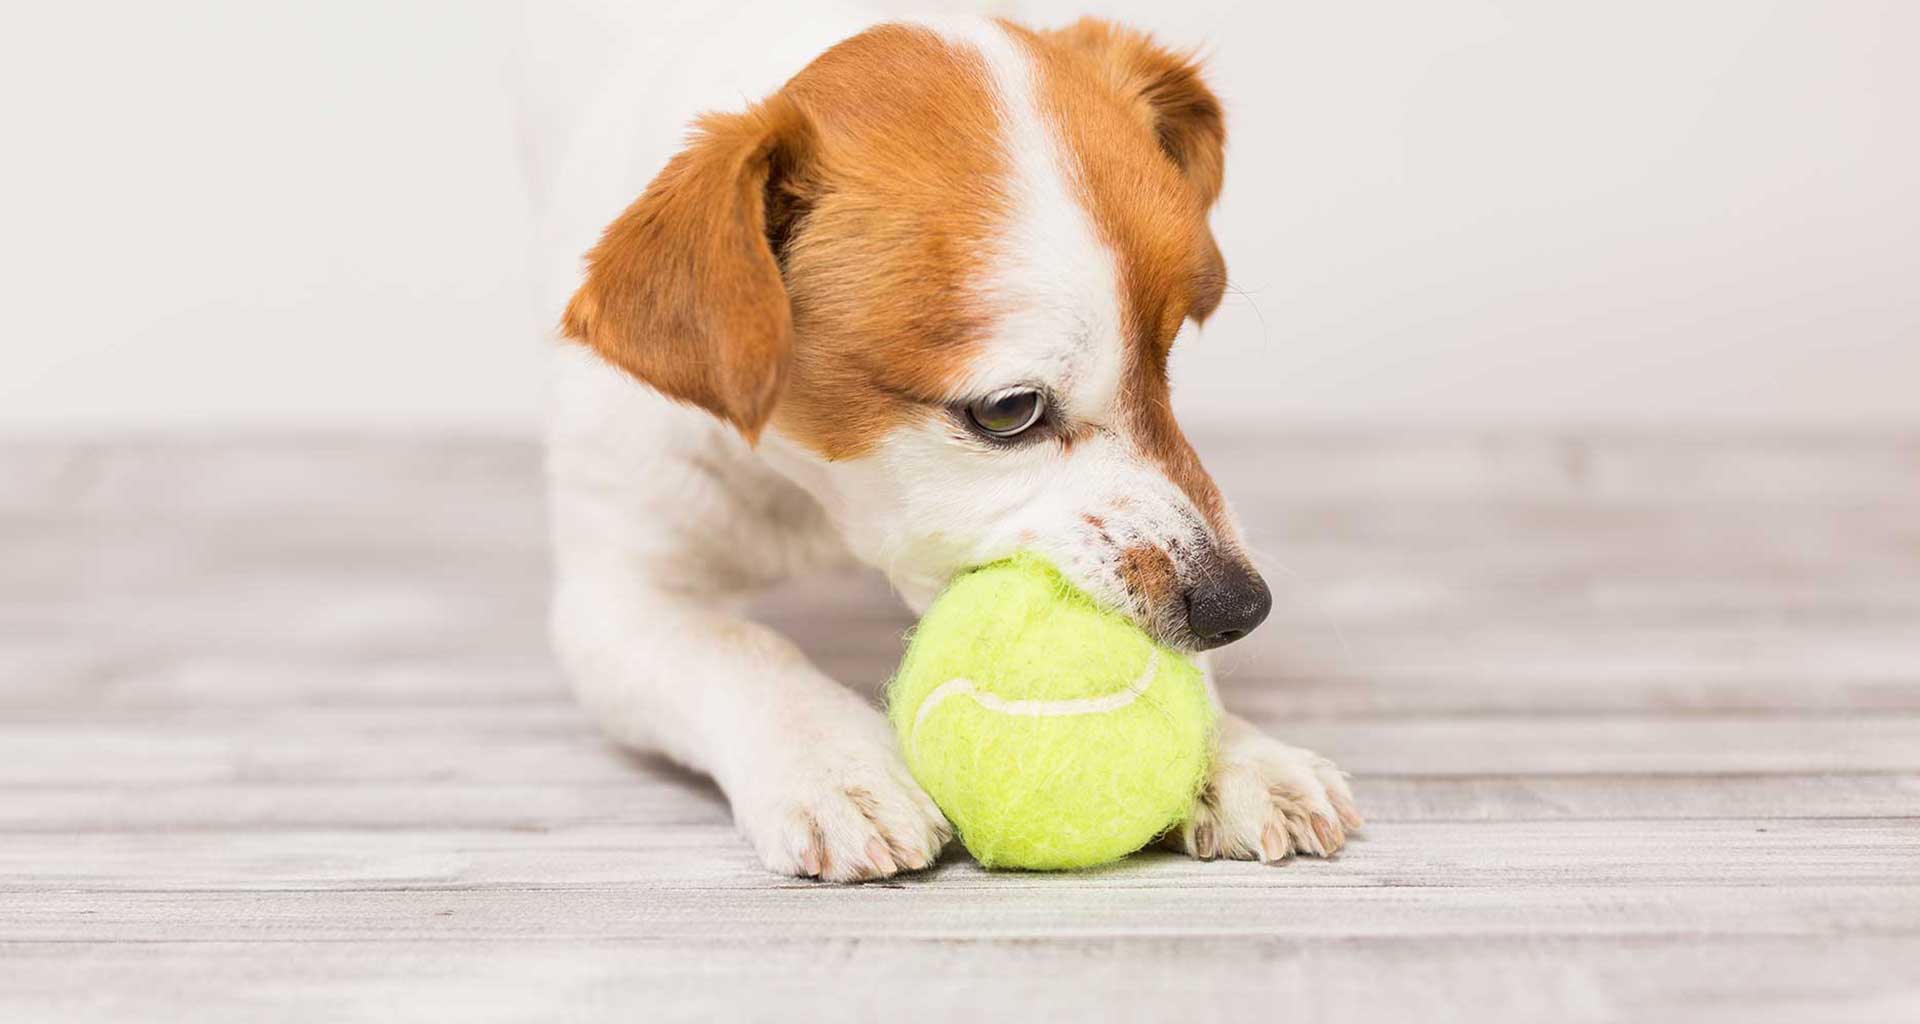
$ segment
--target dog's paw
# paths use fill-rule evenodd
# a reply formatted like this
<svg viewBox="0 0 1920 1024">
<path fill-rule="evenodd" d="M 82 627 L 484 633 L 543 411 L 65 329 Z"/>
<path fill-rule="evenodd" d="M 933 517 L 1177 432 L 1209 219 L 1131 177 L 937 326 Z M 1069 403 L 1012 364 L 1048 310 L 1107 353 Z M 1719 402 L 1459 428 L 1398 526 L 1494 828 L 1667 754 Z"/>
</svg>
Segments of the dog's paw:
<svg viewBox="0 0 1920 1024">
<path fill-rule="evenodd" d="M 953 832 L 932 800 L 914 783 L 897 754 L 889 747 L 808 751 L 765 775 L 753 794 L 735 801 L 735 819 L 769 869 L 782 874 L 840 882 L 877 879 L 931 866 Z"/>
<path fill-rule="evenodd" d="M 1167 844 L 1196 858 L 1278 861 L 1297 853 L 1328 857 L 1340 850 L 1348 834 L 1362 827 L 1346 777 L 1332 762 L 1312 752 L 1276 741 L 1235 716 L 1222 719 L 1220 744 L 1206 784 L 1187 820 L 1167 837 Z"/>
</svg>

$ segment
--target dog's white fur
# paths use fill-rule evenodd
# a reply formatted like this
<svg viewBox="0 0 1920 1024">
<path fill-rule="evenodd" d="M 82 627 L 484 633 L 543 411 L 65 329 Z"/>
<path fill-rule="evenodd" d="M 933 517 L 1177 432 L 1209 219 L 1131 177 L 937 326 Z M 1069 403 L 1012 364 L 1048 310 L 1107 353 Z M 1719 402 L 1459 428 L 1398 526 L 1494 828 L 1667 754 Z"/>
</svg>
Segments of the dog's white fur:
<svg viewBox="0 0 1920 1024">
<path fill-rule="evenodd" d="M 1115 545 L 1216 542 L 1189 500 L 1137 446 L 1116 409 L 1122 365 L 1115 263 L 1065 181 L 1066 163 L 1034 102 L 1026 58 L 996 23 L 942 23 L 938 30 L 983 54 L 1003 108 L 1006 146 L 1016 157 L 1015 211 L 992 257 L 998 271 L 985 286 L 1009 313 L 968 370 L 959 398 L 1015 384 L 1046 383 L 1089 436 L 1065 452 L 1043 444 L 983 453 L 938 419 L 910 422 L 859 458 L 828 463 L 774 429 L 754 447 L 709 414 L 665 399 L 579 345 L 560 345 L 549 457 L 556 584 L 551 626 L 558 655 L 582 702 L 614 738 L 710 774 L 726 793 L 739 828 L 774 872 L 842 880 L 883 876 L 931 864 L 950 836 L 949 825 L 907 774 L 880 711 L 811 665 L 787 639 L 743 616 L 755 592 L 788 576 L 855 561 L 881 569 L 917 611 L 955 571 L 1023 549 L 1039 551 L 1097 599 L 1141 617 L 1112 566 Z M 1357 823 L 1343 777 L 1325 760 L 1267 737 L 1230 714 L 1224 720 L 1211 787 L 1175 839 L 1190 854 L 1276 860 L 1296 851 L 1329 855 Z M 622 170 L 571 197 L 562 173 L 553 198 L 563 222 L 599 228 L 646 184 L 631 155 L 646 147 L 603 118 L 580 134 L 566 164 L 590 180 L 601 156 Z M 577 282 L 582 238 L 561 278 Z"/>
</svg>

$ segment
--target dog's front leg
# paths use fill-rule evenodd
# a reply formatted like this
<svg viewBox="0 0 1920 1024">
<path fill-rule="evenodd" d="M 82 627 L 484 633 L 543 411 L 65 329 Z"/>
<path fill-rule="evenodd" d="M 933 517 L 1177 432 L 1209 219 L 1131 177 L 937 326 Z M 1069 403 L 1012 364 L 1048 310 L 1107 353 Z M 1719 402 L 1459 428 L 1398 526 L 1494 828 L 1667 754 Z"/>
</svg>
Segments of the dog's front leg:
<svg viewBox="0 0 1920 1024">
<path fill-rule="evenodd" d="M 655 751 L 714 777 L 731 802 L 734 820 L 768 867 L 776 872 L 841 881 L 881 877 L 930 865 L 952 833 L 944 817 L 908 774 L 885 716 L 856 694 L 822 674 L 784 637 L 725 604 L 602 570 L 562 568 L 552 624 L 558 653 L 580 699 L 610 735 L 636 749 Z"/>
</svg>

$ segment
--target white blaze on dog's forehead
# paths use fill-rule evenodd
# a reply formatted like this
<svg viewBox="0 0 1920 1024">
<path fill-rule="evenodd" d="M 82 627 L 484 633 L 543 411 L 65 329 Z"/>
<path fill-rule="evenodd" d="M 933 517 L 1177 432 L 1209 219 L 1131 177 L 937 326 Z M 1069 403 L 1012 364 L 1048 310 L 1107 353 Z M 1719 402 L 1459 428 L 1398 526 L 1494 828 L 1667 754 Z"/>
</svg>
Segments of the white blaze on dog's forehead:
<svg viewBox="0 0 1920 1024">
<path fill-rule="evenodd" d="M 1101 241 L 1088 211 L 1076 196 L 1074 163 L 1039 102 L 1033 62 L 1027 50 L 1000 25 L 985 19 L 932 25 L 953 44 L 978 51 L 999 104 L 1003 148 L 1007 155 L 1011 213 L 1000 237 L 993 243 L 985 279 L 976 285 L 999 317 L 961 385 L 970 395 L 1019 384 L 1041 384 L 1056 389 L 1068 415 L 1098 422 L 1110 421 L 1123 367 L 1119 267 L 1114 253 Z"/>
</svg>

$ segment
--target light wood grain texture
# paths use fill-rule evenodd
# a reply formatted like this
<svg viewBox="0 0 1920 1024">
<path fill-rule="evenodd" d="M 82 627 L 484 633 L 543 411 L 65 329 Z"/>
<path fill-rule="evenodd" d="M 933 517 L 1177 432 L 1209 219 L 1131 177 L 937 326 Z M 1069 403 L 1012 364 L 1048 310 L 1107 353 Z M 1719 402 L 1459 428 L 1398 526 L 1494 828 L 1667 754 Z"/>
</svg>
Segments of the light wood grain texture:
<svg viewBox="0 0 1920 1024">
<path fill-rule="evenodd" d="M 545 549 L 536 448 L 484 438 L 21 443 L 0 447 L 0 1021 L 986 1020 L 1920 1021 L 1920 439 L 1894 437 L 1354 435 L 1221 437 L 1201 446 L 1246 523 L 1277 591 L 1274 619 L 1224 661 L 1228 702 L 1351 770 L 1371 826 L 1339 859 L 1269 866 L 1197 863 L 1157 852 L 1081 876 L 990 875 L 954 853 L 933 871 L 881 885 L 836 888 L 767 876 L 737 838 L 710 783 L 611 747 L 571 703 L 543 648 Z M 871 691 L 891 669 L 908 619 L 874 578 L 797 581 L 760 609 L 841 679 Z"/>
</svg>

